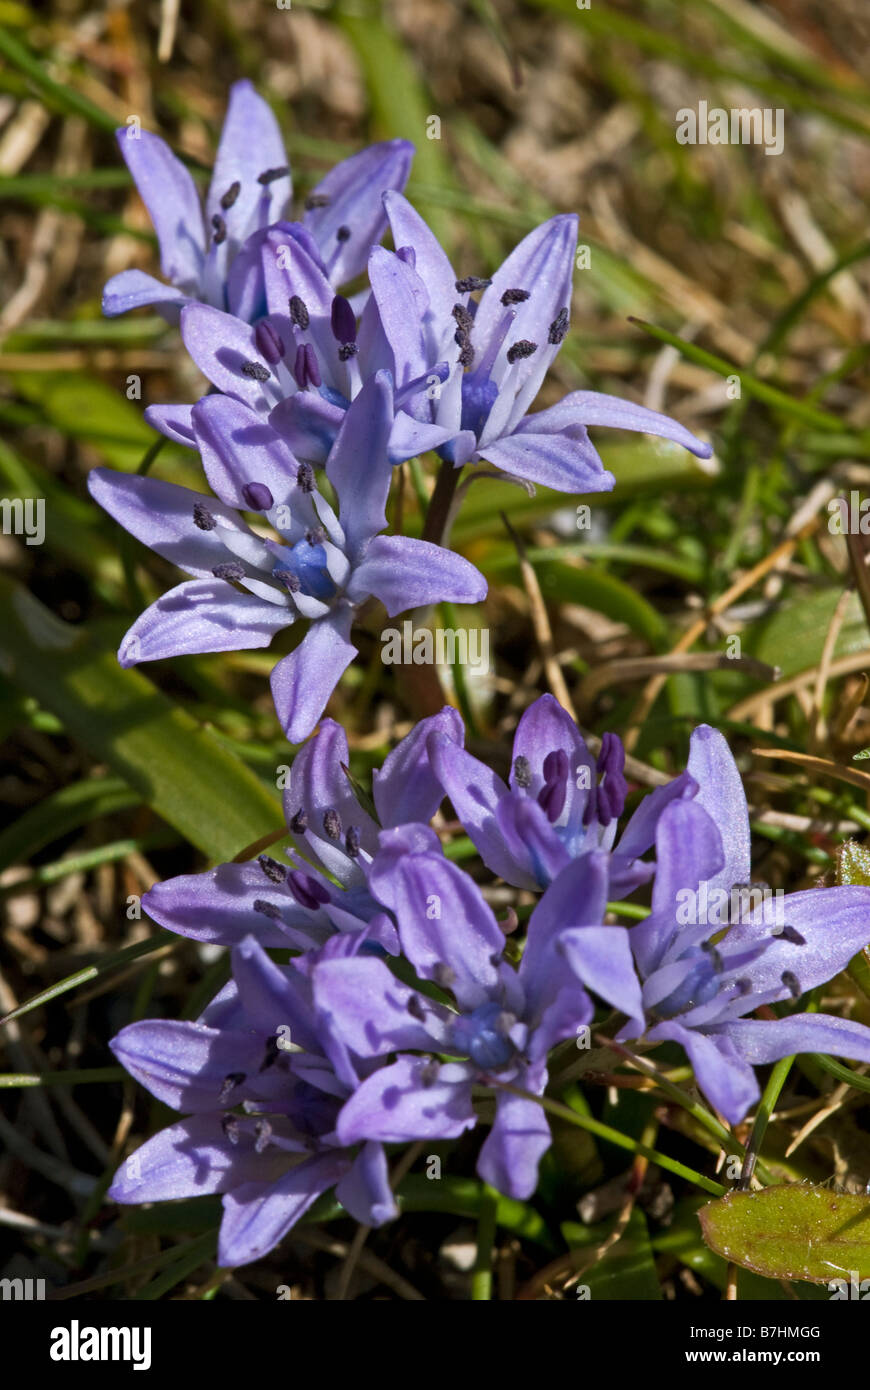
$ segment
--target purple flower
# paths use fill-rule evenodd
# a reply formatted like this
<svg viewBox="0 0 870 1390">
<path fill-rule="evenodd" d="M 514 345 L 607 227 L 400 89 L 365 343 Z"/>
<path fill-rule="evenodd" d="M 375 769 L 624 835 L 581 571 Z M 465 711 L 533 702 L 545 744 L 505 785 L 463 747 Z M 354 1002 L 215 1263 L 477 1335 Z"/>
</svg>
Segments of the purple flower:
<svg viewBox="0 0 870 1390">
<path fill-rule="evenodd" d="M 163 273 L 172 288 L 136 269 L 115 276 L 105 285 L 103 311 L 110 317 L 150 303 L 172 320 L 189 300 L 199 300 L 253 321 L 264 311 L 260 251 L 263 231 L 278 222 L 291 196 L 290 167 L 277 123 L 270 109 L 247 80 L 233 83 L 211 183 L 204 207 L 190 173 L 160 137 L 134 127 L 117 131 L 118 143 L 157 233 Z M 369 147 L 334 167 L 308 197 L 302 222 L 279 223 L 285 235 L 310 249 L 337 288 L 355 278 L 363 271 L 371 245 L 379 240 L 387 224 L 381 194 L 405 186 L 414 147 L 398 139 Z"/>
<path fill-rule="evenodd" d="M 442 855 L 434 833 L 418 826 L 418 837 L 429 837 L 430 849 L 408 849 L 407 832 L 385 832 L 369 878 L 373 894 L 394 914 L 403 953 L 420 979 L 452 1000 L 450 1006 L 397 980 L 384 962 L 369 957 L 317 962 L 311 972 L 315 1001 L 333 1035 L 362 1058 L 374 1059 L 398 1052 L 398 1059 L 369 1076 L 346 1102 L 336 1124 L 342 1142 L 454 1138 L 475 1125 L 474 1087 L 492 1087 L 496 1096 L 495 1120 L 478 1157 L 477 1171 L 483 1179 L 510 1196 L 526 1199 L 536 1190 L 538 1162 L 551 1141 L 545 1111 L 533 1101 L 499 1089 L 500 1081 L 540 1096 L 547 1082 L 547 1052 L 593 1018 L 593 1005 L 581 981 L 621 1010 L 632 1014 L 641 1000 L 626 931 L 602 926 L 607 894 L 607 856 L 593 853 L 571 864 L 539 902 L 529 921 L 527 944 L 517 971 L 503 959 L 505 937 L 475 882 Z"/>
<path fill-rule="evenodd" d="M 397 253 L 374 248 L 369 263 L 370 282 L 393 358 L 396 384 L 417 378 L 426 364 L 445 361 L 451 372 L 441 391 L 415 396 L 409 408 L 419 421 L 444 427 L 451 439 L 439 452 L 458 467 L 484 458 L 509 474 L 567 492 L 608 491 L 615 484 L 588 438 L 587 426 L 602 425 L 664 436 L 706 459 L 713 451 L 671 418 L 608 395 L 586 391 L 571 392 L 557 405 L 536 414 L 527 414 L 568 330 L 577 232 L 577 217 L 560 215 L 536 228 L 515 249 L 491 279 L 459 278 L 428 226 L 398 191 L 384 195 Z M 470 296 L 483 288 L 479 304 Z"/>
<path fill-rule="evenodd" d="M 620 898 L 651 877 L 655 866 L 639 858 L 653 845 L 657 818 L 672 799 L 692 795 L 696 785 L 686 772 L 644 799 L 616 845 L 617 823 L 623 809 L 627 787 L 623 774 L 625 752 L 617 735 L 605 734 L 598 760 L 593 759 L 577 726 L 552 695 L 545 694 L 524 712 L 515 734 L 509 785 L 444 733 L 433 733 L 428 747 L 432 765 L 457 814 L 488 868 L 518 888 L 545 889 L 572 860 L 596 850 L 610 851 L 611 894 Z"/>
<path fill-rule="evenodd" d="M 429 820 L 444 795 L 427 762 L 427 739 L 432 732 L 447 731 L 460 740 L 463 733 L 460 716 L 449 707 L 420 723 L 395 747 L 373 778 L 373 806 L 378 821 L 362 806 L 346 774 L 349 752 L 345 732 L 328 718 L 295 757 L 283 798 L 287 825 L 305 859 L 291 851 L 279 858 L 263 853 L 254 861 L 224 863 L 204 873 L 178 876 L 152 887 L 141 900 L 148 915 L 162 927 L 202 942 L 233 945 L 252 935 L 266 948 L 289 947 L 305 950 L 324 944 L 335 932 L 364 934 L 365 941 L 394 955 L 399 947 L 393 922 L 369 892 L 368 877 L 380 830 Z"/>
<path fill-rule="evenodd" d="M 744 1017 L 761 1006 L 790 1001 L 832 978 L 870 939 L 870 889 L 855 885 L 772 896 L 750 885 L 750 836 L 747 803 L 739 773 L 723 736 L 706 725 L 693 732 L 688 770 L 699 788 L 693 800 L 672 801 L 658 818 L 651 915 L 630 931 L 631 944 L 643 983 L 643 1012 L 622 1029 L 621 1037 L 681 1043 L 691 1061 L 699 1086 L 718 1110 L 733 1124 L 741 1120 L 760 1093 L 753 1067 L 804 1051 L 827 1052 L 864 1062 L 870 1061 L 870 1029 L 855 1022 L 818 1013 L 796 1013 L 773 1020 Z"/>
<path fill-rule="evenodd" d="M 391 617 L 410 607 L 446 600 L 474 604 L 486 595 L 486 581 L 468 561 L 433 544 L 399 536 L 380 535 L 386 526 L 385 507 L 392 472 L 386 452 L 393 415 L 393 389 L 387 373 L 380 373 L 365 385 L 350 407 L 327 460 L 326 473 L 338 499 L 338 516 L 317 488 L 312 467 L 299 462 L 272 429 L 231 397 L 206 397 L 194 408 L 193 421 L 206 475 L 219 501 L 158 479 L 97 469 L 88 476 L 91 494 L 131 533 L 192 576 L 151 605 L 127 632 L 118 655 L 122 665 L 188 653 L 228 651 L 267 646 L 276 633 L 301 618 L 309 622 L 303 641 L 272 670 L 271 688 L 280 722 L 291 742 L 301 742 L 315 726 L 334 687 L 357 652 L 349 637 L 356 608 L 372 595 L 381 600 Z M 245 524 L 240 511 L 260 513 L 280 539 L 269 538 Z"/>
<path fill-rule="evenodd" d="M 276 965 L 253 938 L 244 939 L 233 950 L 233 978 L 195 1022 L 150 1020 L 128 1025 L 110 1043 L 121 1064 L 159 1100 L 188 1116 L 152 1137 L 119 1168 L 108 1195 L 119 1204 L 160 1201 L 223 1193 L 223 1211 L 218 1250 L 219 1265 L 229 1268 L 256 1260 L 271 1251 L 320 1195 L 335 1185 L 337 1198 L 358 1222 L 377 1226 L 397 1215 L 383 1147 L 368 1141 L 356 1152 L 337 1137 L 334 1126 L 342 1104 L 373 1064 L 360 1062 L 332 1036 L 313 1005 L 310 985 L 303 964 Z M 351 952 L 357 943 L 345 936 L 325 947 L 324 955 Z"/>
<path fill-rule="evenodd" d="M 299 459 L 318 465 L 325 461 L 341 427 L 350 402 L 357 397 L 364 384 L 382 370 L 392 370 L 393 359 L 386 342 L 376 302 L 369 296 L 359 323 L 349 301 L 336 293 L 315 248 L 291 237 L 280 225 L 265 232 L 256 247 L 264 296 L 261 319 L 254 326 L 245 318 L 202 303 L 189 304 L 181 314 L 181 335 L 191 358 L 216 389 L 247 406 L 261 420 L 269 422 Z M 446 363 L 424 363 L 415 381 L 404 379 L 395 387 L 388 454 L 394 464 L 440 445 L 449 432 L 412 412 L 416 397 L 439 386 L 449 370 Z M 144 412 L 149 423 L 175 441 L 195 447 L 191 405 L 153 405 Z"/>
</svg>

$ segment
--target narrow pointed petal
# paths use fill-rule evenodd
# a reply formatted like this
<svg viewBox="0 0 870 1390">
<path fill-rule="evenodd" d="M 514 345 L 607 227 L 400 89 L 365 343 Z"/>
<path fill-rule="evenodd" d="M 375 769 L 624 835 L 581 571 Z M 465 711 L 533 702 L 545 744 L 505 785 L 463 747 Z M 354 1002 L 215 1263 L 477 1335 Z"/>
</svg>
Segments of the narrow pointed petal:
<svg viewBox="0 0 870 1390">
<path fill-rule="evenodd" d="M 298 461 L 285 443 L 262 417 L 241 402 L 228 396 L 206 396 L 193 407 L 192 419 L 205 473 L 212 490 L 228 507 L 244 511 L 252 509 L 244 490 L 247 485 L 260 483 L 267 487 L 276 506 L 285 505 L 295 513 L 304 499 L 297 487 Z"/>
<path fill-rule="evenodd" d="M 431 450 L 440 448 L 451 436 L 451 431 L 442 426 L 415 419 L 404 410 L 397 410 L 390 434 L 388 453 L 391 464 L 396 465 Z"/>
<path fill-rule="evenodd" d="M 688 772 L 684 771 L 665 785 L 657 787 L 644 797 L 630 819 L 619 841 L 619 853 L 627 859 L 635 858 L 646 852 L 654 843 L 659 819 L 665 808 L 671 801 L 693 797 L 697 790 L 697 784 Z"/>
<path fill-rule="evenodd" d="M 558 939 L 558 948 L 584 986 L 606 1002 L 638 1022 L 644 1018 L 640 984 L 633 963 L 629 933 L 626 929 L 613 926 L 590 926 L 566 930 Z"/>
<path fill-rule="evenodd" d="M 743 1019 L 730 1022 L 715 1032 L 717 1036 L 725 1036 L 745 1060 L 753 1066 L 773 1062 L 790 1055 L 811 1052 L 819 1052 L 860 1062 L 870 1062 L 870 1029 L 858 1022 L 818 1013 L 793 1015 L 777 1020 Z"/>
<path fill-rule="evenodd" d="M 337 1124 L 337 1132 L 342 1142 L 348 1144 L 367 1139 L 395 1142 L 427 1138 L 455 1138 L 475 1125 L 476 1117 L 471 1102 L 471 1084 L 427 1078 L 425 1058 L 403 1057 L 392 1065 L 377 1071 L 363 1082 L 342 1108 Z"/>
<path fill-rule="evenodd" d="M 119 1166 L 107 1195 L 110 1200 L 123 1204 L 173 1200 L 223 1192 L 240 1183 L 269 1180 L 278 1175 L 276 1164 L 286 1165 L 286 1156 L 277 1152 L 257 1154 L 253 1144 L 232 1146 L 222 1131 L 220 1111 L 213 1109 L 208 1113 L 191 1116 L 162 1130 L 139 1148 Z"/>
<path fill-rule="evenodd" d="M 351 763 L 346 734 L 342 727 L 330 719 L 323 719 L 315 735 L 299 750 L 293 763 L 290 782 L 284 793 L 284 809 L 288 824 L 300 809 L 306 813 L 310 830 L 318 836 L 322 836 L 324 813 L 331 809 L 337 813 L 343 832 L 352 825 L 360 830 L 363 846 L 373 854 L 377 849 L 378 826 L 360 805 L 344 770 Z"/>
<path fill-rule="evenodd" d="M 218 1247 L 218 1263 L 223 1268 L 231 1268 L 249 1263 L 262 1257 L 275 1247 L 318 1197 L 342 1178 L 350 1168 L 351 1156 L 342 1150 L 325 1152 L 302 1162 L 271 1184 L 257 1183 L 243 1184 L 225 1195 Z"/>
<path fill-rule="evenodd" d="M 698 1085 L 710 1102 L 732 1124 L 739 1123 L 761 1094 L 754 1071 L 728 1036 L 721 1034 L 714 1036 L 686 1028 L 673 1020 L 657 1024 L 647 1035 L 648 1041 L 675 1041 L 683 1047 L 693 1068 Z"/>
<path fill-rule="evenodd" d="M 531 1000 L 544 996 L 543 982 L 536 977 L 543 970 L 547 951 L 563 931 L 569 928 L 598 926 L 603 921 L 606 910 L 608 886 L 608 863 L 606 854 L 591 853 L 571 862 L 558 876 L 539 900 L 529 920 L 527 941 L 519 969 L 520 978 Z"/>
<path fill-rule="evenodd" d="M 408 1011 L 408 1002 L 416 993 L 400 982 L 382 961 L 367 956 L 349 959 L 325 960 L 313 967 L 312 978 L 315 1004 L 330 1031 L 340 1038 L 350 1050 L 362 1058 L 373 1058 L 395 1051 L 429 1051 L 433 1045 L 432 1036 Z"/>
<path fill-rule="evenodd" d="M 724 852 L 724 863 L 716 875 L 708 880 L 708 887 L 720 887 L 730 892 L 732 885 L 748 883 L 751 873 L 750 832 L 747 801 L 739 771 L 726 741 L 721 733 L 707 725 L 701 725 L 692 732 L 687 770 L 699 786 L 694 801 L 708 812 L 720 833 Z"/>
<path fill-rule="evenodd" d="M 390 367 L 397 391 L 424 375 L 430 364 L 422 321 L 428 307 L 428 296 L 423 282 L 414 269 L 394 253 L 375 245 L 369 258 L 368 272 L 373 294 L 392 353 Z M 423 401 L 426 413 L 419 418 L 428 418 L 428 403 Z"/>
<path fill-rule="evenodd" d="M 132 309 L 152 305 L 172 322 L 177 322 L 181 308 L 191 300 L 183 291 L 171 288 L 164 283 L 138 269 L 130 269 L 115 275 L 104 286 L 102 296 L 102 311 L 105 316 L 112 317 L 125 313 Z"/>
<path fill-rule="evenodd" d="M 147 131 L 126 127 L 116 133 L 120 150 L 131 173 L 154 226 L 160 247 L 162 272 L 173 285 L 192 294 L 197 289 L 204 258 L 206 244 L 200 199 L 191 175 L 162 139 Z"/>
<path fill-rule="evenodd" d="M 444 798 L 444 791 L 432 768 L 428 748 L 430 736 L 440 734 L 461 746 L 464 739 L 464 727 L 459 712 L 448 706 L 438 714 L 420 721 L 386 758 L 380 770 L 375 770 L 373 778 L 373 797 L 381 825 L 385 828 L 416 822 L 428 823 Z"/>
<path fill-rule="evenodd" d="M 384 204 L 389 220 L 396 250 L 409 246 L 415 251 L 415 269 L 425 285 L 429 296 L 432 331 L 436 332 L 436 325 L 449 325 L 452 334 L 453 324 L 450 314 L 454 304 L 462 298 L 455 288 L 456 274 L 444 250 L 421 216 L 400 192 L 389 192 L 384 197 Z"/>
<path fill-rule="evenodd" d="M 434 735 L 429 742 L 429 754 L 434 770 L 465 829 L 489 870 L 516 886 L 535 889 L 540 886 L 526 864 L 518 864 L 506 846 L 495 813 L 499 801 L 508 795 L 508 788 L 493 770 L 443 735 Z"/>
<path fill-rule="evenodd" d="M 485 1000 L 496 984 L 497 973 L 491 957 L 502 954 L 505 938 L 477 885 L 454 864 L 433 854 L 408 854 L 383 870 L 376 859 L 370 871 L 370 888 L 375 897 L 395 915 L 403 951 L 423 979 L 437 980 L 446 965 L 451 977 L 450 987 L 461 1007 L 472 1009 Z"/>
<path fill-rule="evenodd" d="M 712 457 L 712 447 L 698 438 L 672 418 L 621 398 L 592 391 L 576 391 L 568 394 L 557 405 L 528 417 L 535 422 L 535 427 L 550 433 L 557 433 L 563 429 L 578 425 L 586 427 L 601 426 L 644 433 L 672 440 L 702 459 Z"/>
<path fill-rule="evenodd" d="M 336 165 L 312 191 L 311 201 L 327 200 L 323 205 L 309 208 L 304 214 L 304 225 L 312 233 L 328 268 L 332 284 L 338 289 L 356 278 L 365 268 L 370 248 L 380 240 L 388 223 L 382 197 L 387 190 L 401 190 L 407 181 L 415 148 L 407 141 L 397 139 L 372 145 Z"/>
<path fill-rule="evenodd" d="M 167 437 L 189 448 L 196 448 L 196 443 L 192 423 L 192 406 L 187 404 L 148 406 L 143 414 L 146 422 L 159 432 Z"/>
<path fill-rule="evenodd" d="M 191 303 L 184 308 L 181 317 L 181 332 L 185 347 L 196 365 L 217 389 L 244 402 L 260 414 L 266 414 L 275 404 L 275 396 L 267 393 L 263 383 L 246 374 L 243 368 L 253 362 L 265 367 L 255 340 L 253 327 L 232 315 L 203 303 Z"/>
<path fill-rule="evenodd" d="M 477 1171 L 480 1177 L 498 1191 L 517 1200 L 526 1201 L 533 1195 L 537 1187 L 539 1162 L 551 1143 L 551 1135 L 545 1110 L 533 1101 L 507 1093 L 497 1094 L 495 1120 L 478 1156 Z M 540 1067 L 519 1076 L 515 1082 L 521 1089 L 541 1093 L 546 1082 L 546 1071 Z"/>
<path fill-rule="evenodd" d="M 390 617 L 413 608 L 444 601 L 468 604 L 480 602 L 486 597 L 487 584 L 480 572 L 463 557 L 429 542 L 407 537 L 379 535 L 372 540 L 348 587 L 349 596 L 359 601 L 372 594 L 383 603 Z"/>
<path fill-rule="evenodd" d="M 226 226 L 228 248 L 233 253 L 256 228 L 268 226 L 278 220 L 291 196 L 292 188 L 289 173 L 263 184 L 258 181 L 260 174 L 286 167 L 288 160 L 278 124 L 269 106 L 257 93 L 249 81 L 241 80 L 232 85 L 206 205 L 206 217 L 209 227 L 213 216 L 221 216 Z M 229 210 L 222 205 L 222 199 L 237 182 L 240 187 Z"/>
<path fill-rule="evenodd" d="M 137 539 L 180 568 L 195 576 L 211 578 L 213 567 L 228 558 L 220 526 L 204 531 L 194 522 L 194 509 L 204 506 L 212 515 L 222 517 L 236 530 L 240 522 L 234 512 L 209 496 L 159 479 L 97 467 L 88 474 L 88 488 L 92 496 L 113 518 Z"/>
<path fill-rule="evenodd" d="M 326 473 L 339 498 L 339 517 L 347 539 L 347 554 L 354 563 L 361 558 L 370 539 L 386 527 L 385 505 L 392 478 L 392 467 L 388 458 L 388 448 L 393 419 L 393 389 L 388 373 L 380 371 L 375 377 L 367 381 L 347 411 L 326 464 Z"/>
<path fill-rule="evenodd" d="M 573 438 L 566 434 L 519 431 L 479 446 L 478 453 L 504 472 L 559 491 L 581 494 L 610 492 L 615 484 L 615 478 L 605 467 L 588 438 Z"/>
<path fill-rule="evenodd" d="M 166 929 L 198 941 L 232 946 L 254 931 L 262 945 L 271 948 L 287 947 L 289 941 L 278 924 L 254 908 L 254 902 L 269 902 L 281 910 L 283 917 L 304 931 L 310 924 L 310 913 L 295 905 L 289 894 L 269 882 L 258 864 L 254 863 L 226 863 L 200 874 L 182 875 L 156 884 L 142 897 L 142 906 L 151 919 Z"/>
<path fill-rule="evenodd" d="M 715 825 L 706 811 L 693 800 L 673 800 L 666 806 L 659 819 L 656 840 L 657 871 L 653 886 L 651 915 L 632 929 L 631 942 L 642 974 L 645 978 L 655 969 L 679 929 L 676 919 L 677 894 L 685 890 L 695 892 L 701 882 L 710 880 L 719 872 L 724 861 L 721 839 Z"/>
<path fill-rule="evenodd" d="M 340 610 L 312 624 L 301 644 L 277 664 L 271 674 L 271 688 L 279 721 L 290 743 L 301 743 L 314 729 L 341 675 L 357 654 L 357 650 L 349 640 L 352 612 L 349 608 Z"/>
<path fill-rule="evenodd" d="M 336 1186 L 336 1197 L 355 1220 L 365 1225 L 376 1227 L 398 1217 L 398 1208 L 390 1186 L 390 1174 L 383 1145 L 369 1141 L 363 1145 L 349 1173 Z"/>
<path fill-rule="evenodd" d="M 268 646 L 276 632 L 292 623 L 293 617 L 287 608 L 238 591 L 222 579 L 187 581 L 170 590 L 142 613 L 126 634 L 119 650 L 120 665 L 129 667 L 140 662 L 187 654 L 243 650 Z"/>
<path fill-rule="evenodd" d="M 546 888 L 572 860 L 569 852 L 545 813 L 535 800 L 525 796 L 512 795 L 504 798 L 498 804 L 495 814 L 497 825 L 506 846 L 514 861 L 533 877 L 538 888 Z"/>
<path fill-rule="evenodd" d="M 764 903 L 752 913 L 750 921 L 733 925 L 728 934 L 728 943 L 735 946 L 764 940 L 768 943 L 764 951 L 744 973 L 751 979 L 754 994 L 778 988 L 782 999 L 789 998 L 790 991 L 782 982 L 783 972 L 790 972 L 797 980 L 802 993 L 826 982 L 847 966 L 852 957 L 870 943 L 870 888 L 854 885 L 820 889 L 812 889 L 790 894 L 775 902 Z M 794 928 L 804 939 L 804 945 L 795 944 L 781 932 L 784 924 Z"/>
<path fill-rule="evenodd" d="M 269 423 L 299 460 L 318 465 L 325 463 L 343 421 L 345 412 L 340 406 L 327 400 L 316 392 L 305 390 L 287 397 L 276 406 L 269 416 Z"/>
<path fill-rule="evenodd" d="M 197 1023 L 169 1020 L 148 1020 L 127 1026 L 110 1041 L 111 1049 L 122 1065 L 156 1097 L 174 1109 L 185 1112 L 213 1111 L 221 1106 L 222 1088 L 228 1076 L 256 1072 L 262 1060 L 266 1028 L 262 1037 L 248 1033 L 209 1028 Z"/>
</svg>

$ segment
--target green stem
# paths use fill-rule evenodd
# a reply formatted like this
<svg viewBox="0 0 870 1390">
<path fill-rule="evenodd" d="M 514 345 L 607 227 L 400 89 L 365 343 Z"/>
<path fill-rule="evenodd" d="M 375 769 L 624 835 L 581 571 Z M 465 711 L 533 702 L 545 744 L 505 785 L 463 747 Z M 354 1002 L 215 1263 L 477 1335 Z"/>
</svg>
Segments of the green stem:
<svg viewBox="0 0 870 1390">
<path fill-rule="evenodd" d="M 493 1250 L 496 1234 L 496 1225 L 499 1194 L 486 1184 L 482 1194 L 477 1231 L 477 1252 L 472 1274 L 472 1289 L 471 1296 L 473 1301 L 490 1301 L 492 1294 L 492 1276 Z"/>
</svg>

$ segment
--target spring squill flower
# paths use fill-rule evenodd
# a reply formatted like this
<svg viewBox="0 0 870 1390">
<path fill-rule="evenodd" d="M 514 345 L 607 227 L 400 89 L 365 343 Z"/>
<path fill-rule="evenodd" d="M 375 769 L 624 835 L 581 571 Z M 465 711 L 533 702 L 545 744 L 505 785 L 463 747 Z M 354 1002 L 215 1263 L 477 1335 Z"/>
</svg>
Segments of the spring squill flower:
<svg viewBox="0 0 870 1390">
<path fill-rule="evenodd" d="M 372 1067 L 372 1062 L 361 1063 L 332 1035 L 313 1004 L 304 958 L 283 967 L 274 963 L 254 938 L 245 938 L 232 950 L 233 978 L 196 1021 L 148 1020 L 126 1026 L 110 1043 L 120 1063 L 159 1100 L 187 1116 L 147 1141 L 118 1169 L 108 1196 L 118 1203 L 156 1202 L 216 1193 L 224 1194 L 217 1262 L 224 1267 L 243 1265 L 264 1256 L 277 1244 L 321 1194 L 335 1186 L 337 1198 L 355 1220 L 375 1227 L 397 1215 L 382 1145 L 373 1140 L 357 1148 L 343 1144 L 334 1128 L 342 1104 Z M 352 937 L 337 937 L 324 948 L 324 955 L 354 950 Z"/>
<path fill-rule="evenodd" d="M 336 289 L 356 278 L 364 269 L 371 244 L 379 241 L 387 223 L 381 200 L 384 191 L 405 186 L 414 150 L 407 141 L 395 140 L 372 146 L 334 167 L 308 196 L 302 222 L 281 222 L 292 192 L 289 164 L 277 122 L 268 105 L 244 79 L 232 85 L 211 183 L 204 205 L 190 173 L 160 137 L 132 126 L 117 132 L 120 149 L 153 222 L 160 248 L 161 266 L 168 285 L 139 270 L 124 271 L 110 280 L 104 288 L 103 310 L 110 317 L 150 303 L 173 321 L 183 305 L 195 299 L 253 321 L 264 312 L 260 250 L 264 231 L 279 222 L 285 236 L 310 250 Z"/>
<path fill-rule="evenodd" d="M 267 646 L 276 633 L 302 619 L 309 625 L 301 643 L 272 669 L 271 687 L 279 720 L 290 742 L 299 743 L 313 730 L 338 680 L 357 652 L 349 637 L 357 607 L 373 595 L 382 601 L 391 617 L 411 607 L 447 600 L 474 604 L 486 595 L 486 584 L 479 572 L 464 558 L 423 540 L 380 534 L 386 527 L 385 506 L 392 474 L 386 450 L 394 416 L 392 383 L 385 372 L 368 381 L 349 408 L 326 463 L 326 473 L 338 499 L 338 515 L 317 488 L 312 466 L 299 462 L 266 423 L 252 422 L 250 412 L 230 397 L 205 397 L 193 410 L 194 425 L 206 475 L 219 500 L 156 479 L 98 469 L 88 476 L 92 496 L 131 533 L 192 576 L 156 601 L 138 618 L 122 642 L 118 659 L 125 666 L 186 653 L 230 651 Z M 276 539 L 267 538 L 247 525 L 241 512 L 254 513 L 272 526 Z"/>
</svg>

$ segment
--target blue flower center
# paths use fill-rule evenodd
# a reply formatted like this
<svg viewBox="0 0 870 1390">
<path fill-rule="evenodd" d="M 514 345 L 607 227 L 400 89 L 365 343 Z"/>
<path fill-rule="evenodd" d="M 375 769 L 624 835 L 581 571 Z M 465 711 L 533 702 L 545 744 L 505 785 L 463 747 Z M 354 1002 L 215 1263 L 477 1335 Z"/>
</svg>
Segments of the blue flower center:
<svg viewBox="0 0 870 1390">
<path fill-rule="evenodd" d="M 491 410 L 498 396 L 498 388 L 488 375 L 475 372 L 463 376 L 461 391 L 461 430 L 471 430 L 479 439 L 482 433 Z"/>
<path fill-rule="evenodd" d="M 453 1026 L 454 1043 L 461 1052 L 465 1052 L 477 1066 L 484 1070 L 490 1071 L 504 1067 L 513 1059 L 516 1049 L 507 1032 L 516 1020 L 496 1001 L 488 1001 L 475 1009 L 471 1014 L 460 1017 Z"/>
<path fill-rule="evenodd" d="M 288 575 L 297 580 L 299 589 L 303 594 L 328 602 L 337 592 L 336 587 L 327 570 L 327 555 L 324 545 L 319 543 L 313 544 L 307 539 L 303 538 L 281 555 L 273 573 L 286 582 Z M 291 583 L 288 588 L 296 588 Z"/>
<path fill-rule="evenodd" d="M 669 995 L 655 1005 L 654 1012 L 660 1018 L 672 1018 L 710 1001 L 720 989 L 721 981 L 716 968 L 715 954 L 700 949 L 687 954 L 685 959 L 686 971 L 681 981 Z"/>
</svg>

